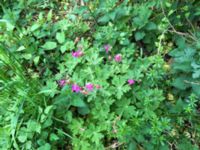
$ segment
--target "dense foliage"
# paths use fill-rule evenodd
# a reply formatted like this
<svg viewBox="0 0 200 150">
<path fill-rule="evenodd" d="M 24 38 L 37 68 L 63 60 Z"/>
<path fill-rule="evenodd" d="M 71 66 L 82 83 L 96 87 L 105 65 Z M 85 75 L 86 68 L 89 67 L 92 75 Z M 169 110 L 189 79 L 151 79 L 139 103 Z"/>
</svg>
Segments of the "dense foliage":
<svg viewBox="0 0 200 150">
<path fill-rule="evenodd" d="M 0 5 L 0 120 L 0 149 L 5 150 L 9 149 L 26 150 L 58 150 L 62 149 L 87 150 L 119 149 L 138 150 L 170 149 L 185 150 L 196 150 L 200 148 L 200 38 L 200 1 L 196 0 L 187 1 L 163 0 L 98 0 L 94 1 L 84 0 L 1 0 Z"/>
</svg>

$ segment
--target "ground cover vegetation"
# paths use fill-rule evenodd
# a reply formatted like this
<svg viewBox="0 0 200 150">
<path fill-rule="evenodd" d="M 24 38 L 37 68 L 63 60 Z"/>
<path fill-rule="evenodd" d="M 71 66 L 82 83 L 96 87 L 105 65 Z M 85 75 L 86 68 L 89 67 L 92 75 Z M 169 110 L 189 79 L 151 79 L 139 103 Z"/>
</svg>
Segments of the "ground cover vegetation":
<svg viewBox="0 0 200 150">
<path fill-rule="evenodd" d="M 68 149 L 81 150 L 100 150 L 107 149 L 130 150 L 198 150 L 200 146 L 200 43 L 200 1 L 194 0 L 94 0 L 0 0 L 0 150 L 64 150 Z"/>
</svg>

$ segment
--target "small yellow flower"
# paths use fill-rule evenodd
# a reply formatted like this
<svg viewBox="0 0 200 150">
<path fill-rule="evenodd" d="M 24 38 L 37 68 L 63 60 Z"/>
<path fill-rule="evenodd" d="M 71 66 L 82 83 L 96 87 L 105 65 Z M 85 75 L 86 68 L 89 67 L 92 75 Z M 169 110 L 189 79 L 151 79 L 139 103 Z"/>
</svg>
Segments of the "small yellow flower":
<svg viewBox="0 0 200 150">
<path fill-rule="evenodd" d="M 165 63 L 163 67 L 165 71 L 169 71 L 170 69 L 170 65 L 166 64 Z"/>
<path fill-rule="evenodd" d="M 173 94 L 169 93 L 168 92 L 167 98 L 168 96 L 168 100 L 173 101 L 174 99 L 174 98 Z"/>
</svg>

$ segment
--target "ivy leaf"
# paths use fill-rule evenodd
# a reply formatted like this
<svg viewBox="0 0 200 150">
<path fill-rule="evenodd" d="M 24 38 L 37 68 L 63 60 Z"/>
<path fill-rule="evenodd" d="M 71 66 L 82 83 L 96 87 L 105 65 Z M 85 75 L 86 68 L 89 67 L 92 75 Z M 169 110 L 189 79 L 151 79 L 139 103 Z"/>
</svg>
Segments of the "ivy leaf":
<svg viewBox="0 0 200 150">
<path fill-rule="evenodd" d="M 195 79 L 200 77 L 200 69 L 198 70 L 194 70 L 193 74 L 192 75 L 193 78 Z"/>
<path fill-rule="evenodd" d="M 45 43 L 42 47 L 43 48 L 46 50 L 51 50 L 56 48 L 57 47 L 57 43 L 55 42 L 49 41 Z"/>
<path fill-rule="evenodd" d="M 75 95 L 78 93 L 71 93 L 71 98 L 70 96 L 71 100 L 71 104 L 72 106 L 81 107 L 86 107 L 86 105 L 84 101 L 80 96 L 81 95 Z"/>
<path fill-rule="evenodd" d="M 188 77 L 182 77 L 184 76 L 180 77 L 179 77 L 174 80 L 172 84 L 173 86 L 181 90 L 185 90 L 188 86 L 189 88 L 189 85 L 185 83 L 185 80 L 188 80 Z"/>
<path fill-rule="evenodd" d="M 151 15 L 152 11 L 150 9 L 149 10 L 147 6 L 143 5 L 140 6 L 140 7 L 135 10 L 135 11 L 137 14 L 137 16 L 133 18 L 133 23 L 137 28 L 141 28 L 147 24 L 148 23 L 148 19 Z"/>
<path fill-rule="evenodd" d="M 148 30 L 156 30 L 157 29 L 157 25 L 153 22 L 148 22 L 148 24 L 144 27 Z"/>
<path fill-rule="evenodd" d="M 176 62 L 175 60 L 175 62 L 172 66 L 174 70 L 177 70 L 187 72 L 191 72 L 192 71 L 191 62 L 190 61 L 179 63 L 181 62 Z"/>
<path fill-rule="evenodd" d="M 200 85 L 194 85 L 193 83 L 192 88 L 195 94 L 198 94 L 196 95 L 200 96 Z"/>
<path fill-rule="evenodd" d="M 80 107 L 79 106 L 78 111 L 81 115 L 84 115 L 89 114 L 90 110 L 88 107 Z"/>
<path fill-rule="evenodd" d="M 86 106 L 83 100 L 79 98 L 75 98 L 77 99 L 73 99 L 71 105 L 78 107 L 85 107 Z"/>
<path fill-rule="evenodd" d="M 193 72 L 192 77 L 195 79 L 200 77 L 200 65 L 199 65 L 194 62 L 193 61 L 191 65 L 193 68 Z"/>
<path fill-rule="evenodd" d="M 195 55 L 196 51 L 194 48 L 188 47 L 184 49 L 185 56 L 190 58 Z"/>
</svg>

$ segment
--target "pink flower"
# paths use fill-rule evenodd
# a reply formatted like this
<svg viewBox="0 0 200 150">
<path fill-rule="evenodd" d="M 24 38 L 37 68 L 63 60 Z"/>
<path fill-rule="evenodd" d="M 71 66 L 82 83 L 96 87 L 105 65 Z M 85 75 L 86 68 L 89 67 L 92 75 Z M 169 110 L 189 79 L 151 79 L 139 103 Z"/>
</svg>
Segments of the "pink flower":
<svg viewBox="0 0 200 150">
<path fill-rule="evenodd" d="M 85 95 L 88 95 L 88 91 L 84 90 L 82 90 L 81 93 Z"/>
<path fill-rule="evenodd" d="M 129 79 L 128 82 L 129 85 L 131 85 L 135 84 L 135 80 L 131 79 Z"/>
<path fill-rule="evenodd" d="M 109 44 L 105 44 L 107 45 L 104 45 L 104 50 L 105 48 L 106 53 L 108 53 L 111 47 Z"/>
<path fill-rule="evenodd" d="M 73 84 L 72 87 L 72 91 L 77 93 L 81 91 L 81 87 L 76 84 Z"/>
<path fill-rule="evenodd" d="M 99 89 L 102 87 L 100 85 L 96 85 L 96 88 Z"/>
<path fill-rule="evenodd" d="M 121 54 L 117 54 L 116 56 L 115 54 L 115 61 L 117 62 L 121 62 L 122 61 L 122 57 Z"/>
<path fill-rule="evenodd" d="M 92 91 L 93 89 L 93 84 L 89 83 L 87 83 L 86 86 L 85 86 L 88 91 Z"/>
<path fill-rule="evenodd" d="M 76 58 L 81 57 L 83 54 L 84 53 L 80 50 L 76 50 L 78 51 L 72 52 L 72 56 Z"/>
<path fill-rule="evenodd" d="M 62 79 L 61 80 L 60 79 L 58 83 L 60 87 L 64 87 L 66 83 L 66 80 Z"/>
</svg>

